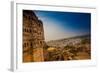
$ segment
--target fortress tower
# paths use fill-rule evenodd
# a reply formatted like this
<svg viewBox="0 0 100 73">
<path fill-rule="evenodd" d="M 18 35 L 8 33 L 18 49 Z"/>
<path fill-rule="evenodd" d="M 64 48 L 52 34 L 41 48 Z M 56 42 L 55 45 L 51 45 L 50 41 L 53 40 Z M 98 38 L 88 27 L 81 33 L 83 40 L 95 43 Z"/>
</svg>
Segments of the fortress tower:
<svg viewBox="0 0 100 73">
<path fill-rule="evenodd" d="M 31 10 L 23 10 L 23 62 L 35 62 L 44 61 L 43 54 L 43 52 L 44 42 L 45 44 L 44 39 L 44 35 L 43 22 L 40 20 L 38 18 L 35 13 Z"/>
</svg>

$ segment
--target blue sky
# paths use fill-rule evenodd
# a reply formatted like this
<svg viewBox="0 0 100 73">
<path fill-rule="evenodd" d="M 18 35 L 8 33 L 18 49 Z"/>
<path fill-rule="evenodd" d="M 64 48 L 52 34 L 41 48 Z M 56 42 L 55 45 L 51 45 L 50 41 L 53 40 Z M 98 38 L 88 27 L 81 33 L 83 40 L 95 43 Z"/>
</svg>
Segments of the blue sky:
<svg viewBox="0 0 100 73">
<path fill-rule="evenodd" d="M 91 24 L 91 14 L 89 13 L 83 13 L 69 12 L 63 12 L 49 11 L 34 11 L 36 15 L 37 15 L 39 19 L 43 21 L 44 31 L 45 39 L 46 41 L 55 40 L 59 39 L 66 38 L 70 37 L 83 35 L 90 34 Z"/>
</svg>

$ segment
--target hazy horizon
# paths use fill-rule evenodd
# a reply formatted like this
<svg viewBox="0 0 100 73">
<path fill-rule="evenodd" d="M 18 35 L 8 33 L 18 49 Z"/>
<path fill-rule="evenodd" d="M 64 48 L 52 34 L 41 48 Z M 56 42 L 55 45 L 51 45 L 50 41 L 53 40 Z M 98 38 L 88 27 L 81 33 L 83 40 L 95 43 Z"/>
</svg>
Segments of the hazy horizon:
<svg viewBox="0 0 100 73">
<path fill-rule="evenodd" d="M 89 13 L 84 13 L 68 12 L 62 12 L 46 11 L 34 11 L 36 15 L 37 15 L 40 20 L 42 20 L 43 24 L 44 30 L 45 41 L 55 40 L 59 39 L 72 37 L 77 36 L 83 35 L 90 34 L 91 30 L 91 14 Z"/>
</svg>

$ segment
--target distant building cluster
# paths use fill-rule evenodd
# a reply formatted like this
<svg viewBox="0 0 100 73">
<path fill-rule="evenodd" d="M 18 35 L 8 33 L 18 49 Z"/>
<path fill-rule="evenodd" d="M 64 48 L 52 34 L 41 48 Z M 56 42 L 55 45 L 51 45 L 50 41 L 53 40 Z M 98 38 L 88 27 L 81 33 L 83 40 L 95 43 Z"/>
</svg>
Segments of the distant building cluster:
<svg viewBox="0 0 100 73">
<path fill-rule="evenodd" d="M 68 39 L 56 40 L 47 42 L 47 45 L 55 47 L 58 46 L 56 47 L 61 47 L 62 48 L 66 46 L 67 45 L 75 45 L 81 42 L 81 38 L 76 38 L 74 39 Z"/>
<path fill-rule="evenodd" d="M 31 10 L 23 10 L 23 62 L 29 62 L 33 61 L 31 62 L 36 61 L 42 61 L 43 59 L 43 52 L 44 42 L 45 44 L 44 40 L 45 38 L 44 37 L 44 33 L 43 24 L 41 20 L 39 20 L 35 13 Z M 33 55 L 38 54 L 38 56 L 41 56 L 39 57 L 38 58 Z"/>
</svg>

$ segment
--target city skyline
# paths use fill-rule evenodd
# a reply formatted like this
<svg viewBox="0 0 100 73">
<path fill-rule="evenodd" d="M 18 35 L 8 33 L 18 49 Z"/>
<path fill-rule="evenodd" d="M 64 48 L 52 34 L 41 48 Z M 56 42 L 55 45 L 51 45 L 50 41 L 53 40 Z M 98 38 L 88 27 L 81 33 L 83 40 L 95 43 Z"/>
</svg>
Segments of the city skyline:
<svg viewBox="0 0 100 73">
<path fill-rule="evenodd" d="M 34 11 L 36 15 L 37 15 L 40 20 L 42 20 L 44 28 L 44 31 L 45 41 L 55 40 L 65 38 L 77 36 L 89 34 L 91 33 L 91 14 L 89 13 L 81 13 L 77 12 L 79 13 L 73 12 L 64 12 L 48 11 Z"/>
</svg>

